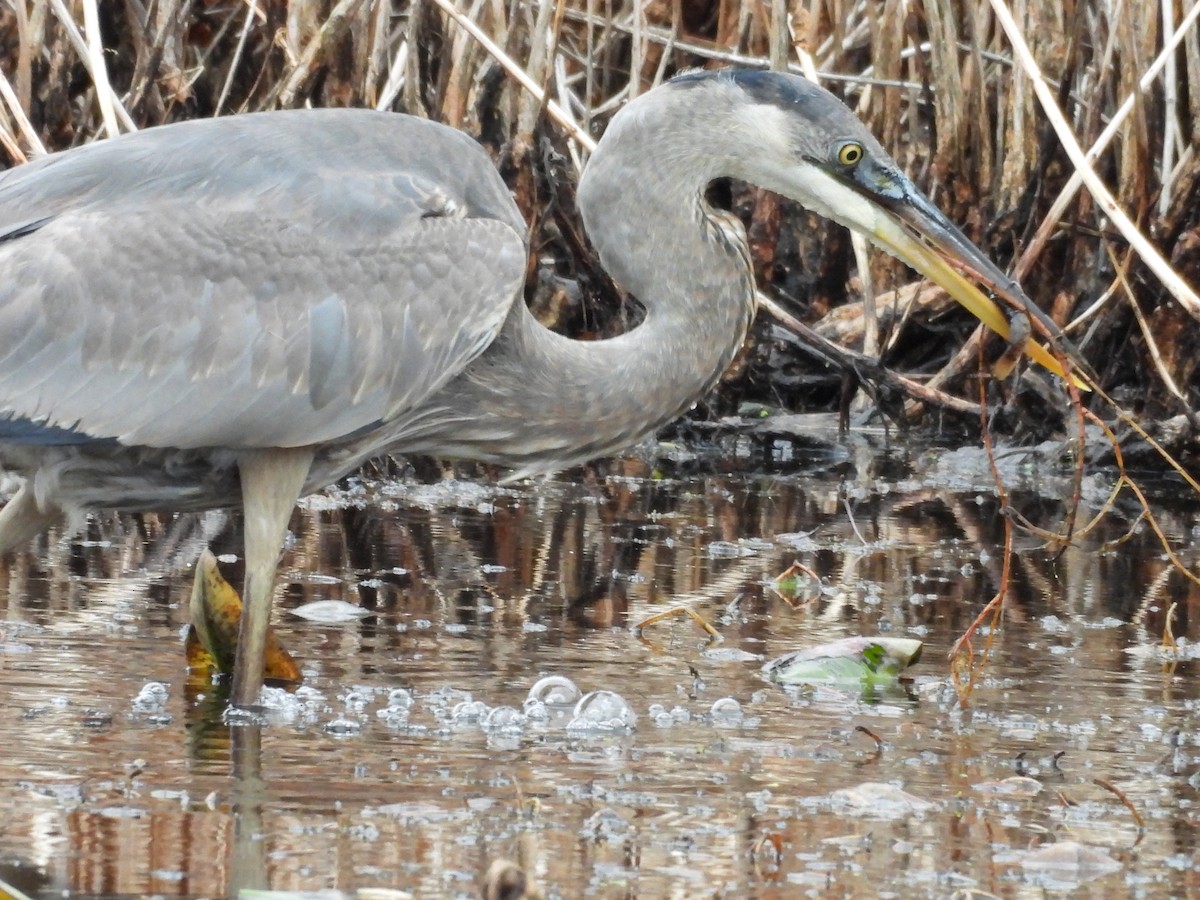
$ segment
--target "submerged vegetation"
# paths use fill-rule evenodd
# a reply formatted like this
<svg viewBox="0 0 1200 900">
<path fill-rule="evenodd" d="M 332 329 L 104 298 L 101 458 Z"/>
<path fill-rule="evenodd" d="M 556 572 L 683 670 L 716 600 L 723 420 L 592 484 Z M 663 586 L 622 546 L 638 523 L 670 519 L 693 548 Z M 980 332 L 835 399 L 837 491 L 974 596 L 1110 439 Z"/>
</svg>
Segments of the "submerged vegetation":
<svg viewBox="0 0 1200 900">
<path fill-rule="evenodd" d="M 9 163 L 118 132 L 184 119 L 294 106 L 370 106 L 428 116 L 472 133 L 489 148 L 531 226 L 533 254 L 527 299 L 546 322 L 578 335 L 606 335 L 637 320 L 637 308 L 602 274 L 576 214 L 572 190 L 588 151 L 577 135 L 598 136 L 619 104 L 686 67 L 740 65 L 808 70 L 852 105 L 918 184 L 997 261 L 1008 266 L 1084 352 L 1105 390 L 1185 457 L 1193 447 L 1199 301 L 1190 285 L 1200 271 L 1200 172 L 1193 141 L 1200 124 L 1200 41 L 1194 5 L 1029 0 L 1006 31 L 1007 3 L 861 1 L 853 3 L 694 2 L 459 0 L 281 2 L 277 0 L 17 1 L 0 10 L 4 73 L 0 141 Z M 964 344 L 969 324 L 935 288 L 917 289 L 910 272 L 883 254 L 857 255 L 848 233 L 777 198 L 740 184 L 718 183 L 709 194 L 745 221 L 762 293 L 835 341 L 882 356 L 886 366 L 966 401 L 935 421 L 976 428 L 978 338 Z M 847 376 L 763 315 L 757 330 L 704 416 L 754 400 L 795 410 L 836 407 L 847 395 Z M 1025 438 L 1070 435 L 1075 419 L 1068 398 L 1033 372 L 996 400 L 993 429 Z M 1093 181 L 1107 186 L 1123 213 L 1114 212 L 1080 181 L 1070 134 L 1089 155 Z M 874 392 L 893 420 L 928 421 L 929 404 L 901 404 L 891 391 Z M 1048 112 L 1035 87 L 1043 76 L 1054 111 Z M 999 354 L 999 341 L 989 340 L 984 353 Z"/>
</svg>

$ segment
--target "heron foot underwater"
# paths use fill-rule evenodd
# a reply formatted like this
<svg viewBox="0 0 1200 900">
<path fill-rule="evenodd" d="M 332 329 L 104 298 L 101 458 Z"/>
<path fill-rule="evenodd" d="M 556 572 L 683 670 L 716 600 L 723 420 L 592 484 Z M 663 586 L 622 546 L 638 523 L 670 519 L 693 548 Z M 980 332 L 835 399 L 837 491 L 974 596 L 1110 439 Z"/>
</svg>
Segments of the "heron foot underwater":
<svg viewBox="0 0 1200 900">
<path fill-rule="evenodd" d="M 0 177 L 0 331 L 18 337 L 0 349 L 0 467 L 24 481 L 0 515 L 0 552 L 86 510 L 183 511 L 238 505 L 244 511 L 246 575 L 231 702 L 246 707 L 259 701 L 279 550 L 297 498 L 334 482 L 370 459 L 387 454 L 421 454 L 501 464 L 517 478 L 561 469 L 624 449 L 677 418 L 714 386 L 740 349 L 756 310 L 755 289 L 745 231 L 739 219 L 707 203 L 706 187 L 726 176 L 790 197 L 811 210 L 861 233 L 943 287 L 994 331 L 1008 337 L 1010 320 L 974 282 L 988 289 L 1054 348 L 1023 342 L 1025 354 L 1057 374 L 1082 365 L 1049 318 L 921 193 L 850 110 L 826 90 L 795 76 L 759 70 L 688 72 L 634 99 L 615 115 L 583 171 L 576 197 L 584 226 L 607 271 L 646 308 L 642 324 L 608 341 L 574 341 L 537 323 L 523 301 L 529 247 L 526 223 L 487 154 L 473 139 L 448 127 L 400 114 L 341 109 L 288 110 L 172 124 L 67 150 L 12 169 Z"/>
</svg>

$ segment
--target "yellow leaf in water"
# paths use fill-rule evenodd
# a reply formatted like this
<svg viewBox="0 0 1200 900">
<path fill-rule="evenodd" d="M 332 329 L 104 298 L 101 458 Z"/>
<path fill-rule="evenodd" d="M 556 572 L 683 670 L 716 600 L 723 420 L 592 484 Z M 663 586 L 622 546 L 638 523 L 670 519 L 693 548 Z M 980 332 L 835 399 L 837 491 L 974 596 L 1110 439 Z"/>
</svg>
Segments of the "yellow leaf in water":
<svg viewBox="0 0 1200 900">
<path fill-rule="evenodd" d="M 215 670 L 225 674 L 232 673 L 236 653 L 242 608 L 242 602 L 237 592 L 221 575 L 216 558 L 206 549 L 197 561 L 190 606 L 192 618 L 185 645 L 189 668 L 209 673 Z M 302 680 L 298 666 L 272 630 L 268 630 L 266 642 L 264 676 L 268 680 L 296 683 Z"/>
<path fill-rule="evenodd" d="M 207 674 L 217 669 L 217 662 L 210 652 L 201 643 L 194 625 L 189 624 L 186 634 L 185 645 L 185 652 L 189 669 L 203 672 Z"/>
</svg>

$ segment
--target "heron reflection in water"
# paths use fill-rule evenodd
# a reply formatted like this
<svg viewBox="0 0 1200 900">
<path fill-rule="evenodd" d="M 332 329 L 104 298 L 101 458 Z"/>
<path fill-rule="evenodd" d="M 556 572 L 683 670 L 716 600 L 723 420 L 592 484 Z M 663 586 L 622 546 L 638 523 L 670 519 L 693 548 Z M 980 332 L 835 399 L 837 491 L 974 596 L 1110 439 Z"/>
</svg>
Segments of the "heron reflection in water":
<svg viewBox="0 0 1200 900">
<path fill-rule="evenodd" d="M 852 113 L 827 91 L 790 74 L 731 70 L 687 73 L 633 100 L 615 116 L 586 167 L 578 188 L 579 213 L 606 269 L 646 307 L 641 325 L 613 339 L 580 343 L 540 326 L 522 301 L 528 249 L 526 224 L 486 154 L 471 138 L 448 127 L 404 115 L 354 110 L 289 110 L 169 125 L 55 154 L 9 171 L 0 180 L 0 462 L 22 484 L 0 513 L 0 551 L 9 549 L 83 510 L 181 511 L 240 505 L 245 512 L 245 604 L 231 696 L 237 706 L 257 702 L 278 557 L 294 503 L 384 453 L 418 453 L 503 464 L 517 477 L 552 471 L 623 449 L 680 415 L 715 384 L 744 340 L 756 307 L 751 262 L 741 223 L 704 200 L 708 183 L 729 176 L 781 194 L 868 237 L 942 286 L 995 330 L 1007 335 L 1007 321 L 997 307 L 959 273 L 963 271 L 1054 333 L 1046 317 L 923 196 Z M 1043 348 L 1030 344 L 1031 356 L 1062 373 Z"/>
</svg>

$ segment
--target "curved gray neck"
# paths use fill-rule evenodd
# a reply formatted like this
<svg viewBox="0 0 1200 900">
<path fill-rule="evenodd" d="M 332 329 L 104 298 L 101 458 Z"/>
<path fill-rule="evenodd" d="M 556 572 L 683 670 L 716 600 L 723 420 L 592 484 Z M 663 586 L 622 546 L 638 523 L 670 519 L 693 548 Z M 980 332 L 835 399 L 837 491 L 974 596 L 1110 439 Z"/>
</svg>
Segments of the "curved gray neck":
<svg viewBox="0 0 1200 900">
<path fill-rule="evenodd" d="M 515 468 L 514 478 L 552 470 L 624 449 L 678 416 L 712 388 L 743 343 L 754 309 L 753 280 L 739 223 L 706 207 L 702 195 L 709 181 L 721 174 L 708 152 L 724 135 L 703 134 L 705 127 L 670 125 L 669 109 L 639 116 L 628 107 L 613 123 L 585 170 L 577 196 L 585 226 L 608 272 L 646 307 L 645 321 L 628 333 L 605 341 L 584 342 L 562 337 L 539 324 L 518 297 L 498 340 L 424 408 L 426 426 L 412 419 L 399 448 L 499 463 Z"/>
</svg>

